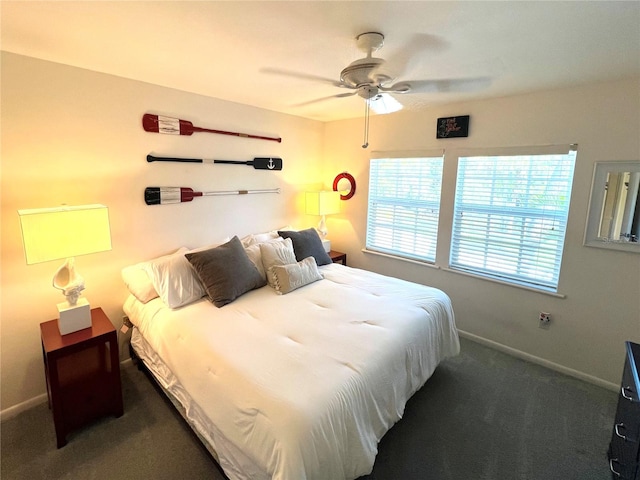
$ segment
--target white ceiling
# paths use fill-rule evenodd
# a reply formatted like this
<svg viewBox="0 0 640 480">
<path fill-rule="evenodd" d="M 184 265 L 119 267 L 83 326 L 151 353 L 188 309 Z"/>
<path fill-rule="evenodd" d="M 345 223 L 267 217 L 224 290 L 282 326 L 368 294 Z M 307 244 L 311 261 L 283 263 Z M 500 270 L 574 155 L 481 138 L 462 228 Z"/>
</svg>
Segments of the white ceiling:
<svg viewBox="0 0 640 480">
<path fill-rule="evenodd" d="M 365 104 L 360 97 L 332 98 L 303 105 L 299 104 L 345 92 L 327 82 L 273 73 L 274 69 L 336 81 L 342 68 L 365 54 L 356 48 L 355 37 L 362 32 L 377 31 L 385 35 L 385 46 L 374 55 L 386 59 L 399 81 L 490 77 L 490 86 L 471 92 L 409 94 L 397 97 L 408 109 L 473 98 L 488 98 L 640 75 L 640 1 L 408 1 L 255 1 L 76 1 L 0 1 L 2 50 L 323 121 L 363 116 Z"/>
</svg>

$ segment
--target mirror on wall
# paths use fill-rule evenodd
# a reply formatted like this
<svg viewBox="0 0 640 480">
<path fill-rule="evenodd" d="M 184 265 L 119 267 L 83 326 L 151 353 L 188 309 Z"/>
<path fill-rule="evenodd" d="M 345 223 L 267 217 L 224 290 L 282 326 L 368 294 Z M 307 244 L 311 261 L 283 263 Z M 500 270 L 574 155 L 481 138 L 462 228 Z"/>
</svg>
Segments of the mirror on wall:
<svg viewBox="0 0 640 480">
<path fill-rule="evenodd" d="M 640 161 L 626 161 L 624 162 L 599 162 L 595 164 L 588 217 L 584 245 L 640 253 Z"/>
</svg>

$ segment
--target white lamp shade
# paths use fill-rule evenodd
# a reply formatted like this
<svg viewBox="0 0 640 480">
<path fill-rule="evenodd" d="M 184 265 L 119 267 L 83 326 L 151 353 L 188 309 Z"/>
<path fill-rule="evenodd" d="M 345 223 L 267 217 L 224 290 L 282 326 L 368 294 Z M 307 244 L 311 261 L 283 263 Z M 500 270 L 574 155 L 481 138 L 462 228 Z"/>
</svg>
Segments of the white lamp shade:
<svg viewBox="0 0 640 480">
<path fill-rule="evenodd" d="M 371 99 L 371 108 L 375 113 L 380 114 L 386 114 L 395 112 L 400 110 L 403 108 L 402 104 L 393 97 L 387 94 L 382 94 L 379 98 Z"/>
<path fill-rule="evenodd" d="M 27 264 L 32 264 L 111 250 L 111 242 L 108 211 L 106 206 L 97 204 L 78 206 L 66 206 L 51 208 L 20 210 L 18 212 L 20 219 L 26 259 Z"/>
<path fill-rule="evenodd" d="M 340 192 L 334 191 L 319 191 L 315 192 L 306 192 L 306 213 L 310 215 L 328 215 L 340 213 Z"/>
</svg>

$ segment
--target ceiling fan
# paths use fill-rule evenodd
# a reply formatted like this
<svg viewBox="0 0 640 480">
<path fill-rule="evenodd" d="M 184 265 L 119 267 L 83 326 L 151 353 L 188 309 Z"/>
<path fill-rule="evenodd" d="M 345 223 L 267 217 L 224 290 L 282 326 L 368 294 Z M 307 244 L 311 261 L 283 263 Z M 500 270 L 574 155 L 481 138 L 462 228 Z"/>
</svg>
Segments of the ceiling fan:
<svg viewBox="0 0 640 480">
<path fill-rule="evenodd" d="M 400 110 L 404 106 L 393 96 L 414 93 L 431 93 L 455 91 L 462 91 L 484 87 L 488 82 L 488 78 L 452 79 L 404 81 L 393 83 L 395 72 L 385 67 L 386 60 L 372 56 L 384 45 L 384 34 L 377 32 L 366 32 L 356 36 L 356 46 L 365 53 L 366 57 L 355 60 L 342 70 L 338 81 L 312 75 L 298 73 L 276 69 L 264 69 L 265 72 L 286 75 L 316 81 L 321 81 L 350 91 L 298 104 L 298 106 L 306 105 L 333 98 L 342 98 L 357 95 L 365 100 L 365 127 L 363 148 L 368 148 L 368 137 L 370 109 L 379 114 L 391 113 Z"/>
<path fill-rule="evenodd" d="M 403 82 L 392 85 L 384 86 L 394 79 L 380 70 L 385 63 L 385 59 L 373 57 L 373 53 L 380 49 L 384 42 L 384 36 L 377 32 L 367 32 L 356 36 L 357 47 L 368 55 L 364 58 L 355 60 L 341 71 L 339 86 L 343 88 L 353 89 L 355 91 L 340 96 L 358 95 L 366 100 L 374 102 L 383 98 L 383 94 L 388 93 L 404 94 L 411 90 L 410 84 Z M 392 104 L 391 109 L 384 109 L 385 105 L 379 105 L 380 109 L 379 113 L 387 113 L 401 109 L 401 104 Z M 374 111 L 378 112 L 378 109 L 374 107 Z"/>
</svg>

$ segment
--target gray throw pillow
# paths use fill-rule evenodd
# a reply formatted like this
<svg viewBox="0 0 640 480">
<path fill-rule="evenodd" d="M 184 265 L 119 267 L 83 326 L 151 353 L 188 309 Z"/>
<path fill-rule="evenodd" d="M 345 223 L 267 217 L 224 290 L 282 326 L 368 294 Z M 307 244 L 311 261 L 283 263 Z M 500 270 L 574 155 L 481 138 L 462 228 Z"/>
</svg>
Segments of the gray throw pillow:
<svg viewBox="0 0 640 480">
<path fill-rule="evenodd" d="M 264 286 L 266 282 L 248 256 L 236 235 L 229 242 L 211 249 L 193 253 L 189 253 L 185 255 L 195 270 L 204 287 L 208 297 L 217 307 L 221 307 L 231 302 L 248 291 Z"/>
<path fill-rule="evenodd" d="M 317 232 L 314 228 L 298 231 L 278 231 L 279 235 L 284 238 L 291 238 L 297 262 L 310 256 L 314 257 L 318 266 L 331 264 L 332 260 L 324 249 L 322 242 Z"/>
</svg>

